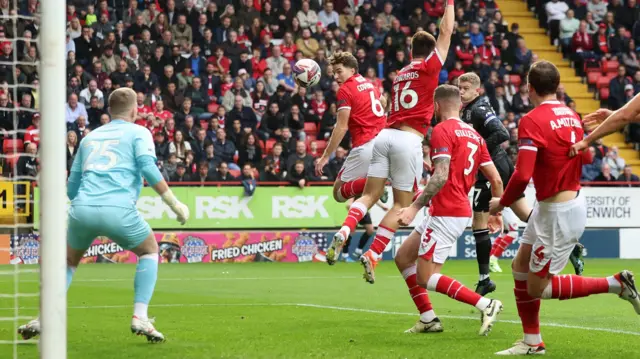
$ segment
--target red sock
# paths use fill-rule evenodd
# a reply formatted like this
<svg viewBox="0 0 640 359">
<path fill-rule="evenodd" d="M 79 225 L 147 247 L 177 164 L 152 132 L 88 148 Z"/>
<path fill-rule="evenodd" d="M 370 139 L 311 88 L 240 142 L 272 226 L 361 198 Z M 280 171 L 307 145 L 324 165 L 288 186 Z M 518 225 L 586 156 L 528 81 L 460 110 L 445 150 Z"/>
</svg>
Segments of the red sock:
<svg viewBox="0 0 640 359">
<path fill-rule="evenodd" d="M 376 232 L 375 238 L 369 249 L 378 255 L 381 255 L 394 235 L 396 231 L 387 227 L 380 225 Z"/>
<path fill-rule="evenodd" d="M 345 200 L 351 198 L 355 197 L 362 194 L 366 183 L 366 178 L 359 178 L 355 180 L 348 182 L 342 184 L 340 188 L 340 194 Z"/>
<path fill-rule="evenodd" d="M 421 287 L 417 284 L 416 273 L 416 269 L 415 265 L 402 272 L 404 278 L 408 288 L 409 288 L 409 292 L 420 314 L 424 313 L 433 309 L 429 298 L 427 290 Z"/>
<path fill-rule="evenodd" d="M 525 340 L 528 335 L 534 338 L 540 335 L 539 315 L 541 300 L 530 296 L 527 291 L 527 273 L 514 273 L 515 286 L 514 291 L 518 313 L 520 317 L 525 336 Z M 527 342 L 527 344 L 535 345 L 541 343 L 541 338 L 532 340 L 538 343 Z"/>
<path fill-rule="evenodd" d="M 583 277 L 575 275 L 557 275 L 552 277 L 551 282 L 551 296 L 548 297 L 548 293 L 543 293 L 543 298 L 554 298 L 562 300 L 585 297 L 592 294 L 609 293 L 609 284 L 607 278 L 597 278 Z M 544 292 L 548 292 L 546 288 Z"/>
<path fill-rule="evenodd" d="M 429 286 L 431 289 L 431 282 L 437 280 L 435 284 L 435 291 L 446 295 L 455 300 L 474 306 L 480 301 L 483 297 L 467 288 L 455 279 L 439 274 L 433 274 L 429 281 Z"/>
<path fill-rule="evenodd" d="M 508 234 L 504 234 L 496 239 L 493 244 L 491 251 L 491 255 L 497 257 L 501 257 L 504 251 L 511 245 L 514 240 L 514 238 Z"/>
<path fill-rule="evenodd" d="M 354 202 L 350 207 L 348 214 L 343 223 L 343 226 L 346 226 L 350 228 L 350 232 L 353 233 L 358 223 L 366 215 L 367 211 L 365 206 L 359 202 Z"/>
</svg>

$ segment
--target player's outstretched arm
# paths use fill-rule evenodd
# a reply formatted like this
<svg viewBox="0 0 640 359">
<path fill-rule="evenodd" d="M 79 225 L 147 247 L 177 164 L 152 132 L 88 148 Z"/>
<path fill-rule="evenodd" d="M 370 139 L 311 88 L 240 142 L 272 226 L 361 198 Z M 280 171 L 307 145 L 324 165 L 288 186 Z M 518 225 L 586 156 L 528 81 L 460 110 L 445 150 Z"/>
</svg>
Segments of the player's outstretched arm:
<svg viewBox="0 0 640 359">
<path fill-rule="evenodd" d="M 455 20 L 454 7 L 454 0 L 447 0 L 447 3 L 443 17 L 440 23 L 440 30 L 438 38 L 436 42 L 436 48 L 443 62 L 445 61 L 450 47 L 454 24 Z"/>
<path fill-rule="evenodd" d="M 337 148 L 343 139 L 348 129 L 348 122 L 351 110 L 347 108 L 345 109 L 338 110 L 336 124 L 332 132 L 328 143 L 323 154 L 316 165 L 316 175 L 321 176 L 323 173 L 323 168 L 328 162 L 331 155 Z"/>
</svg>

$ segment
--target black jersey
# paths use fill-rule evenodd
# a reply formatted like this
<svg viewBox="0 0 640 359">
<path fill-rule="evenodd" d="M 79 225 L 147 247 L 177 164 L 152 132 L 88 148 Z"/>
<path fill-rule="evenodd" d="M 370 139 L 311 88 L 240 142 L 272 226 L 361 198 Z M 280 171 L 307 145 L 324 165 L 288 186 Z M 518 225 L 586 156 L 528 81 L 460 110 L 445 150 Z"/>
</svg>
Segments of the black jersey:
<svg viewBox="0 0 640 359">
<path fill-rule="evenodd" d="M 473 126 L 476 131 L 485 139 L 488 149 L 492 159 L 501 158 L 507 154 L 500 146 L 503 142 L 507 141 L 510 137 L 508 132 L 492 108 L 491 104 L 486 96 L 479 96 L 463 108 L 461 119 L 465 122 Z"/>
</svg>

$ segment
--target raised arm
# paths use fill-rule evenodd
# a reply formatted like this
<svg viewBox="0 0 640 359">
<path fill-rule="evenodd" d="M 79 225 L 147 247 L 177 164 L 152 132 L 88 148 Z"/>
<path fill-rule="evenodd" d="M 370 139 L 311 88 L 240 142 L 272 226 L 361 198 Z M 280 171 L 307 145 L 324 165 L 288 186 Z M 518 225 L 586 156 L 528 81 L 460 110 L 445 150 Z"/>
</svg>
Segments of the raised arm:
<svg viewBox="0 0 640 359">
<path fill-rule="evenodd" d="M 436 42 L 436 48 L 438 52 L 441 57 L 443 62 L 445 61 L 448 53 L 451 41 L 455 19 L 454 0 L 447 0 L 447 3 L 443 17 L 440 23 L 440 32 L 438 38 Z"/>
</svg>

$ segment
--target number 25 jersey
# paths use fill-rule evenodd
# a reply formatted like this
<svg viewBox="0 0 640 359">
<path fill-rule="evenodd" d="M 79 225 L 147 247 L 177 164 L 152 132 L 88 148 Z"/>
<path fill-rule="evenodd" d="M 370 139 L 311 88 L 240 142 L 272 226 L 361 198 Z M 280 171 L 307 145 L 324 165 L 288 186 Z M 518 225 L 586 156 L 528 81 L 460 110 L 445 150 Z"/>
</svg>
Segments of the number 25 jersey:
<svg viewBox="0 0 640 359">
<path fill-rule="evenodd" d="M 426 136 L 434 111 L 433 96 L 438 84 L 439 75 L 443 65 L 444 61 L 436 49 L 422 61 L 413 61 L 399 72 L 392 87 L 391 102 L 387 127 L 402 124 L 409 126 Z"/>
</svg>

